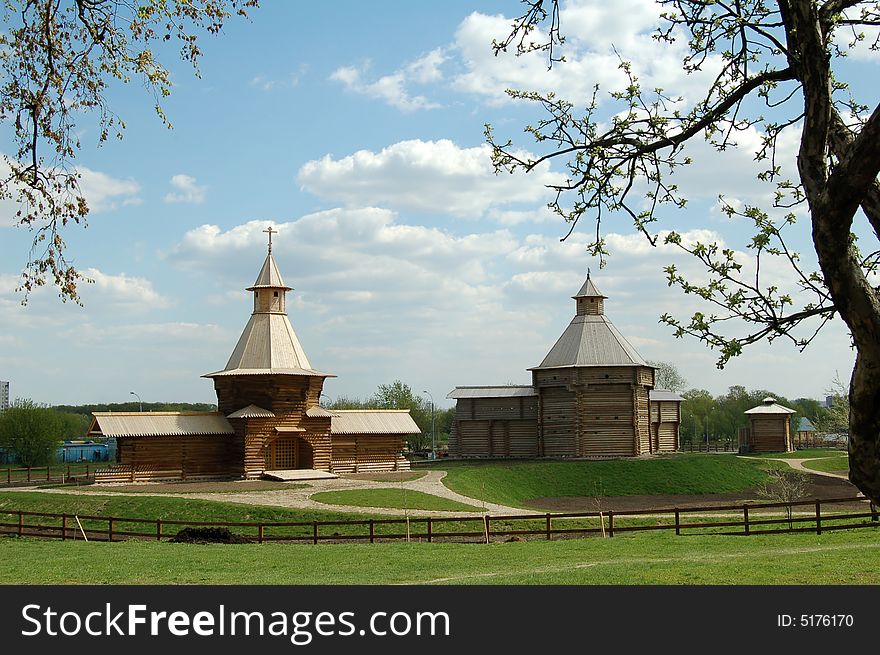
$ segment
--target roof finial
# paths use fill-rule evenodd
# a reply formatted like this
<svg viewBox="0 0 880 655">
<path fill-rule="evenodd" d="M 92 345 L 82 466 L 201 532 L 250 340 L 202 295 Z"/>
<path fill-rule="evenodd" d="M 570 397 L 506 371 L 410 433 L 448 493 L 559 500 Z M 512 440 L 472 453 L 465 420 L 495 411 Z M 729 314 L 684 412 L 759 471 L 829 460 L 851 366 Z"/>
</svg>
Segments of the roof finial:
<svg viewBox="0 0 880 655">
<path fill-rule="evenodd" d="M 590 279 L 590 269 L 588 266 L 587 273 L 587 279 Z"/>
<path fill-rule="evenodd" d="M 275 229 L 274 231 L 271 225 L 265 230 L 263 232 L 268 234 L 268 253 L 271 254 L 272 252 L 272 233 L 278 233 Z"/>
</svg>

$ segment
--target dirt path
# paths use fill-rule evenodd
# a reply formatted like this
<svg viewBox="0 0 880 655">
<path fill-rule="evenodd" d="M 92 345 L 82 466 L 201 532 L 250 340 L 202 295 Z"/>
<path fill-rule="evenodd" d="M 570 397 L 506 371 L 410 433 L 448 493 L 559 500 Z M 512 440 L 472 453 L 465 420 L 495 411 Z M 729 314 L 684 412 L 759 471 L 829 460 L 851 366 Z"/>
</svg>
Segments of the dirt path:
<svg viewBox="0 0 880 655">
<path fill-rule="evenodd" d="M 351 513 L 401 515 L 402 509 L 353 506 L 322 503 L 311 498 L 315 493 L 327 491 L 374 489 L 387 488 L 418 491 L 481 508 L 480 511 L 469 512 L 465 511 L 409 510 L 411 516 L 480 516 L 484 511 L 493 514 L 527 514 L 531 511 L 490 503 L 484 503 L 480 500 L 461 495 L 447 488 L 442 482 L 446 471 L 430 471 L 419 479 L 401 482 L 383 482 L 342 477 L 336 479 L 318 480 L 297 483 L 286 489 L 228 491 L 221 493 L 196 492 L 188 493 L 150 492 L 148 483 L 142 484 L 143 492 L 115 491 L 113 485 L 91 485 L 87 488 L 73 489 L 54 488 L 48 489 L 20 488 L 10 488 L 9 491 L 35 491 L 45 493 L 96 495 L 107 494 L 131 496 L 141 496 L 145 495 L 207 500 L 255 505 L 267 505 L 289 508 Z M 230 481 L 230 487 L 239 483 Z"/>
<path fill-rule="evenodd" d="M 793 468 L 799 471 L 810 474 L 842 479 L 848 479 L 847 475 L 810 469 L 804 466 L 804 462 L 822 459 L 828 459 L 827 457 L 811 458 L 773 458 L 767 457 L 766 459 L 788 463 Z"/>
</svg>

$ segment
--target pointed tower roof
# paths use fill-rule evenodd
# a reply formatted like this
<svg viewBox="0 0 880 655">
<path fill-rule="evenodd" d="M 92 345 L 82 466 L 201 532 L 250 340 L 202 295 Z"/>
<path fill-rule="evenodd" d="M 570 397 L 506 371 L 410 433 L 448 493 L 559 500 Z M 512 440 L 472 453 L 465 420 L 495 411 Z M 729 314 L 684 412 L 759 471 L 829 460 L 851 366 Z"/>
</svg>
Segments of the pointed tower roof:
<svg viewBox="0 0 880 655">
<path fill-rule="evenodd" d="M 587 278 L 576 296 L 572 296 L 576 300 L 585 298 L 600 299 L 591 313 L 587 313 L 582 309 L 579 301 L 577 314 L 538 367 L 533 367 L 528 370 L 570 367 L 631 366 L 649 366 L 646 362 L 604 314 L 602 303 L 607 297 L 600 292 L 592 281 L 588 272 Z"/>
<path fill-rule="evenodd" d="M 254 285 L 247 290 L 254 292 L 254 310 L 238 341 L 224 369 L 202 376 L 210 378 L 226 376 L 257 375 L 294 375 L 332 377 L 336 376 L 312 369 L 308 359 L 288 318 L 286 311 L 286 292 L 293 289 L 285 285 L 271 251 L 271 236 L 274 232 L 271 227 L 265 231 L 269 233 L 269 252 Z"/>
<path fill-rule="evenodd" d="M 283 289 L 286 291 L 292 291 L 293 289 L 285 285 L 282 278 L 276 262 L 270 251 L 267 256 L 256 280 L 252 286 L 247 288 L 248 292 L 263 288 L 271 289 L 269 288 Z"/>
<path fill-rule="evenodd" d="M 590 278 L 590 273 L 588 269 L 586 280 L 585 281 L 576 295 L 571 297 L 575 299 L 591 297 L 602 298 L 608 298 L 600 292 Z"/>
</svg>

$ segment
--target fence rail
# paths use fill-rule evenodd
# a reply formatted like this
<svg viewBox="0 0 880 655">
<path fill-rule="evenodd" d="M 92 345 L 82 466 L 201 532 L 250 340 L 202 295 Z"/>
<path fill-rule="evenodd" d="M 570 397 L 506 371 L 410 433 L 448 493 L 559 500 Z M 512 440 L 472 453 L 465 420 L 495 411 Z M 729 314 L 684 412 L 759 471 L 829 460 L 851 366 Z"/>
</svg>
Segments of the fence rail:
<svg viewBox="0 0 880 655">
<path fill-rule="evenodd" d="M 96 516 L 10 510 L 0 510 L 0 534 L 67 540 L 85 538 L 89 540 L 110 542 L 133 538 L 161 541 L 175 535 L 174 527 L 226 527 L 258 543 L 275 542 L 306 543 L 364 541 L 371 543 L 402 540 L 445 541 L 488 541 L 525 537 L 547 539 L 605 535 L 612 537 L 619 533 L 669 530 L 678 535 L 701 533 L 745 535 L 825 531 L 879 526 L 878 511 L 871 501 L 861 496 L 783 503 L 746 503 L 735 505 L 595 512 L 549 513 L 545 514 L 458 516 L 321 521 L 254 522 L 199 521 Z M 827 509 L 842 504 L 857 504 L 859 512 L 847 507 L 834 512 Z M 805 516 L 795 510 L 802 507 L 810 510 Z M 783 516 L 776 516 L 771 510 L 783 510 Z"/>
<path fill-rule="evenodd" d="M 92 478 L 97 468 L 94 464 L 60 464 L 62 465 L 42 467 L 0 468 L 0 485 L 7 485 L 19 483 L 54 482 L 63 482 L 76 478 Z"/>
</svg>

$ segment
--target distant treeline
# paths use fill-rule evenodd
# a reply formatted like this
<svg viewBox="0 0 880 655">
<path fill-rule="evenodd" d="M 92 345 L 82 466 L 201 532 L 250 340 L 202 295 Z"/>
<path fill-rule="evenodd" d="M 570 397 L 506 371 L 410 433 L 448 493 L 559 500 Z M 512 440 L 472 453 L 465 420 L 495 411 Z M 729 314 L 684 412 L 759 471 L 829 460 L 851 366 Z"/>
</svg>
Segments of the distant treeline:
<svg viewBox="0 0 880 655">
<path fill-rule="evenodd" d="M 141 410 L 141 404 L 136 401 L 133 402 L 98 404 L 72 405 L 55 405 L 51 408 L 63 413 L 78 414 L 90 416 L 92 412 L 137 412 Z M 156 402 L 143 402 L 142 407 L 144 412 L 172 411 L 195 412 L 209 412 L 218 410 L 216 405 L 207 403 L 178 403 Z"/>
</svg>

